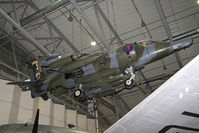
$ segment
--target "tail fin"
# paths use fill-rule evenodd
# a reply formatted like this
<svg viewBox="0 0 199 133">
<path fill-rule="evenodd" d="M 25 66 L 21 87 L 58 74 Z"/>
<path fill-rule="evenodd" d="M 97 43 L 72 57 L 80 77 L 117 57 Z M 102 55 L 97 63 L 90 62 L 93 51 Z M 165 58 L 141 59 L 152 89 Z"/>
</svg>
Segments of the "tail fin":
<svg viewBox="0 0 199 133">
<path fill-rule="evenodd" d="M 47 93 L 48 83 L 42 83 L 42 81 L 40 79 L 40 73 L 39 69 L 40 69 L 39 63 L 40 65 L 39 61 L 35 61 L 29 66 L 31 67 L 30 74 L 30 79 L 28 81 L 22 82 L 9 82 L 6 84 L 13 85 L 19 85 L 22 89 L 22 91 L 26 91 L 30 90 L 31 92 L 31 97 L 33 98 L 37 97 L 41 97 L 45 100 L 49 99 L 48 98 Z M 39 71 L 38 72 L 38 73 L 35 72 Z"/>
<path fill-rule="evenodd" d="M 30 79 L 31 81 L 35 81 L 36 79 L 36 74 L 34 70 L 32 68 L 30 71 Z"/>
</svg>

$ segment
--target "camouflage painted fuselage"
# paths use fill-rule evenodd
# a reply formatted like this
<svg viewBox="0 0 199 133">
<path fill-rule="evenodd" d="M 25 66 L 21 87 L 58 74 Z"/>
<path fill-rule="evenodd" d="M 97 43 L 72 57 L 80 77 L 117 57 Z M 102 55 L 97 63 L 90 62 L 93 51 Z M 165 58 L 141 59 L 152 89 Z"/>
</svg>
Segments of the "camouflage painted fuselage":
<svg viewBox="0 0 199 133">
<path fill-rule="evenodd" d="M 167 42 L 150 41 L 136 42 L 129 44 L 124 45 L 111 52 L 91 54 L 86 55 L 64 56 L 52 55 L 44 58 L 40 58 L 39 66 L 38 70 L 37 70 L 40 74 L 38 82 L 39 86 L 35 86 L 35 91 L 33 97 L 44 95 L 49 91 L 55 95 L 60 95 L 66 93 L 70 90 L 81 87 L 87 96 L 100 95 L 107 95 L 115 92 L 113 88 L 123 84 L 126 80 L 130 78 L 131 74 L 125 74 L 126 68 L 132 66 L 135 71 L 143 68 L 147 64 L 153 62 L 169 55 L 176 51 L 189 47 L 192 43 L 192 40 L 186 40 L 184 41 L 171 43 Z"/>
</svg>

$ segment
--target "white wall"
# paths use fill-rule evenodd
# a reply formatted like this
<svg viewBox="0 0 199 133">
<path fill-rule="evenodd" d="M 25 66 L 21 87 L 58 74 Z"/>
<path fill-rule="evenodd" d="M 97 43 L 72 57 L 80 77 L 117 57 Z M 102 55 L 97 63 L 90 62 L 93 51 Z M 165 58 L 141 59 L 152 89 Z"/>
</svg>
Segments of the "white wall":
<svg viewBox="0 0 199 133">
<path fill-rule="evenodd" d="M 0 79 L 0 108 L 1 106 L 0 113 L 0 125 L 2 124 L 19 123 L 32 122 L 34 121 L 37 108 L 37 106 L 40 106 L 40 118 L 39 122 L 40 124 L 57 126 L 60 127 L 67 127 L 68 129 L 68 124 L 72 124 L 75 125 L 75 129 L 83 130 L 87 130 L 93 132 L 95 132 L 95 120 L 91 119 L 88 119 L 85 115 L 77 114 L 77 112 L 78 111 L 65 109 L 65 105 L 53 104 L 51 100 L 44 101 L 42 98 L 38 98 L 32 99 L 30 93 L 30 91 L 25 92 L 21 92 L 21 89 L 17 86 L 10 85 L 6 85 L 7 81 Z"/>
<path fill-rule="evenodd" d="M 78 120 L 76 121 L 78 121 L 77 125 L 78 129 L 85 130 L 87 130 L 88 129 L 87 124 L 87 117 L 84 115 L 78 114 L 77 116 Z"/>
<path fill-rule="evenodd" d="M 88 119 L 90 118 L 87 119 L 88 131 L 95 132 L 96 132 L 95 119 Z"/>
<path fill-rule="evenodd" d="M 56 126 L 61 127 L 65 127 L 65 123 L 64 120 L 65 122 L 65 117 L 63 116 L 65 116 L 64 112 L 65 114 L 65 109 L 64 105 L 54 104 L 54 121 L 53 125 Z"/>
<path fill-rule="evenodd" d="M 30 91 L 25 92 L 21 93 L 20 104 L 18 116 L 18 121 L 16 122 L 21 123 L 22 123 L 34 121 L 33 119 L 32 121 L 33 106 L 33 99 L 31 98 Z"/>
<path fill-rule="evenodd" d="M 39 102 L 40 112 L 40 118 L 39 123 L 45 125 L 51 125 L 51 119 L 52 119 L 54 118 L 50 118 L 54 116 L 51 115 L 51 110 L 50 110 L 52 102 L 51 100 L 44 101 L 42 98 L 39 98 Z"/>
<path fill-rule="evenodd" d="M 0 80 L 0 107 L 1 105 L 0 113 L 1 115 L 0 124 L 7 124 L 9 119 L 9 115 L 11 107 L 12 102 L 12 98 L 14 90 L 14 86 L 8 86 L 4 85 L 8 82 L 4 80 Z"/>
<path fill-rule="evenodd" d="M 77 127 L 77 111 L 73 110 L 70 110 L 66 109 L 66 122 L 67 124 L 71 124 L 75 125 L 75 128 L 74 129 L 78 128 Z"/>
</svg>

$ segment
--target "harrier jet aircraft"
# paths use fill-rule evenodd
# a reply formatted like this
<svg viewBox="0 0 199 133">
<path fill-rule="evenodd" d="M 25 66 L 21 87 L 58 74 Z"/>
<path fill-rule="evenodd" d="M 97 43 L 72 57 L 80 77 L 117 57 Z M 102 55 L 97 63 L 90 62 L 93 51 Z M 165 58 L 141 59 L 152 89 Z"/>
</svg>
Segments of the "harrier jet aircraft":
<svg viewBox="0 0 199 133">
<path fill-rule="evenodd" d="M 0 133 L 89 133 L 89 132 L 77 130 L 63 128 L 59 127 L 44 125 L 39 125 L 39 112 L 40 108 L 38 106 L 37 113 L 35 119 L 34 125 L 26 123 L 24 124 L 11 124 L 1 125 L 0 128 Z"/>
<path fill-rule="evenodd" d="M 26 91 L 30 90 L 32 98 L 41 97 L 45 100 L 47 100 L 49 95 L 47 94 L 54 94 L 58 95 L 67 93 L 77 98 L 98 96 L 104 96 L 112 94 L 115 92 L 114 88 L 120 85 L 124 84 L 127 88 L 131 88 L 133 84 L 135 77 L 135 71 L 142 69 L 146 65 L 152 62 L 156 61 L 169 55 L 175 52 L 188 47 L 192 44 L 192 40 L 187 40 L 176 42 L 171 43 L 167 42 L 153 41 L 147 41 L 135 42 L 123 45 L 111 52 L 98 53 L 92 54 L 78 54 L 69 56 L 61 55 L 49 55 L 40 57 L 35 61 L 31 63 L 30 81 L 22 82 L 11 82 L 8 84 L 17 84 L 23 88 L 22 90 Z"/>
</svg>

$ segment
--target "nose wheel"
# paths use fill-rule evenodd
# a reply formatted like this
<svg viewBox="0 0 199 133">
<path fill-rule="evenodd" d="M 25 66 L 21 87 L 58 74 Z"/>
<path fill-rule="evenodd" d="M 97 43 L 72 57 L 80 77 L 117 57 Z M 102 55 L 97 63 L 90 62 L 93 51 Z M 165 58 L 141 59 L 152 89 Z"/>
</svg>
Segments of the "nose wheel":
<svg viewBox="0 0 199 133">
<path fill-rule="evenodd" d="M 133 81 L 135 80 L 135 74 L 132 66 L 128 67 L 130 68 L 126 68 L 125 72 L 126 74 L 130 74 L 131 76 L 127 81 L 126 79 L 125 85 L 128 87 L 133 85 Z"/>
</svg>

